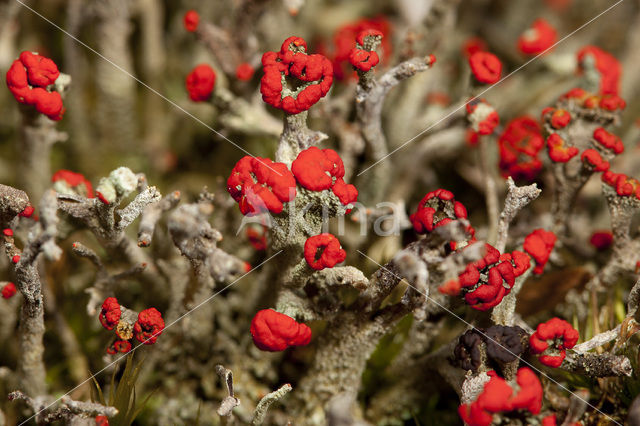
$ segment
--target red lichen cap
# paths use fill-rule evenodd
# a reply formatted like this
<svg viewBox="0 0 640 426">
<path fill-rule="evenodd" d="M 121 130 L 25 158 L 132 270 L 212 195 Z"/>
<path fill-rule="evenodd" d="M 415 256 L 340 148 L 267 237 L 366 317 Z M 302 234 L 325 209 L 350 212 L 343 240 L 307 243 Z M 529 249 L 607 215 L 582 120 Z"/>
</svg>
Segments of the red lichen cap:
<svg viewBox="0 0 640 426">
<path fill-rule="evenodd" d="M 291 346 L 303 346 L 310 343 L 312 335 L 311 329 L 305 324 L 296 322 L 293 318 L 272 309 L 265 309 L 257 312 L 252 320 L 250 330 L 254 343 L 260 350 L 267 351 L 282 351 Z"/>
<path fill-rule="evenodd" d="M 581 155 L 581 159 L 585 165 L 586 165 L 595 172 L 600 172 L 607 171 L 610 166 L 609 162 L 603 160 L 599 152 L 594 149 L 586 149 Z"/>
<path fill-rule="evenodd" d="M 32 217 L 33 213 L 34 213 L 35 209 L 32 205 L 28 204 L 25 208 L 19 215 L 20 217 L 24 217 L 28 218 Z"/>
<path fill-rule="evenodd" d="M 525 237 L 524 246 L 523 244 L 524 250 L 536 261 L 536 266 L 533 271 L 536 274 L 541 274 L 549 258 L 555 244 L 557 238 L 553 232 L 542 229 L 536 229 Z"/>
<path fill-rule="evenodd" d="M 545 19 L 539 18 L 534 21 L 531 28 L 525 31 L 518 39 L 517 46 L 520 52 L 527 55 L 536 55 L 543 52 L 552 46 L 556 42 L 557 36 L 557 32 Z"/>
<path fill-rule="evenodd" d="M 190 32 L 195 32 L 197 29 L 199 24 L 200 18 L 199 14 L 194 10 L 190 10 L 185 13 L 183 20 L 183 23 L 186 30 Z"/>
<path fill-rule="evenodd" d="M 619 88 L 619 81 L 621 74 L 621 66 L 617 59 L 609 53 L 595 46 L 589 45 L 579 50 L 577 54 L 577 58 L 581 68 L 584 69 L 587 65 L 585 61 L 589 56 L 595 63 L 595 68 L 600 74 L 600 94 L 608 94 L 617 95 Z"/>
<path fill-rule="evenodd" d="M 589 241 L 591 245 L 599 251 L 603 251 L 608 249 L 612 245 L 613 241 L 613 235 L 611 231 L 607 230 L 601 230 L 599 231 L 594 231 L 591 236 Z"/>
<path fill-rule="evenodd" d="M 320 149 L 314 146 L 301 152 L 293 162 L 291 166 L 291 170 L 296 179 L 301 186 L 312 191 L 321 191 L 331 189 L 343 205 L 347 205 L 356 201 L 358 192 L 354 185 L 346 184 L 343 179 L 345 173 L 343 161 L 337 153 L 331 149 Z"/>
<path fill-rule="evenodd" d="M 248 239 L 250 243 L 255 249 L 260 251 L 265 250 L 267 246 L 267 242 L 266 238 L 267 228 L 263 226 L 259 228 L 253 227 L 248 227 L 245 232 Z"/>
<path fill-rule="evenodd" d="M 546 322 L 539 324 L 535 332 L 531 335 L 529 340 L 531 352 L 535 354 L 543 354 L 539 356 L 539 361 L 543 364 L 555 368 L 559 367 L 562 363 L 566 355 L 566 350 L 574 347 L 579 338 L 579 332 L 572 327 L 568 322 L 560 318 L 554 317 Z M 550 347 L 552 350 L 547 355 L 543 355 Z"/>
<path fill-rule="evenodd" d="M 599 107 L 606 110 L 611 111 L 615 111 L 619 109 L 621 110 L 625 108 L 626 104 L 625 100 L 617 95 L 610 94 L 606 94 L 602 96 L 602 97 L 599 103 Z"/>
<path fill-rule="evenodd" d="M 633 196 L 640 200 L 640 182 L 637 180 L 622 173 L 615 173 L 609 170 L 602 174 L 602 181 L 615 189 L 617 194 L 624 197 Z"/>
<path fill-rule="evenodd" d="M 116 340 L 107 348 L 106 352 L 111 355 L 115 355 L 117 353 L 128 353 L 131 349 L 132 346 L 130 341 L 126 340 Z"/>
<path fill-rule="evenodd" d="M 454 194 L 448 190 L 442 189 L 437 189 L 426 194 L 418 205 L 416 212 L 409 216 L 416 233 L 423 234 L 431 232 L 436 228 L 452 220 L 467 218 L 467 211 L 464 205 L 454 199 Z M 444 222 L 446 218 L 448 221 Z"/>
<path fill-rule="evenodd" d="M 262 212 L 269 211 L 276 214 L 283 211 L 283 203 L 293 200 L 296 195 L 296 180 L 285 164 L 273 162 L 267 158 L 244 156 L 234 167 L 227 181 L 227 189 L 229 193 L 239 205 L 240 210 L 243 215 L 254 215 Z"/>
<path fill-rule="evenodd" d="M 306 41 L 299 37 L 292 36 L 285 40 L 279 52 L 264 52 L 262 62 L 264 74 L 261 80 L 260 90 L 264 101 L 276 108 L 281 109 L 289 114 L 296 114 L 307 110 L 321 98 L 327 94 L 333 82 L 333 68 L 330 61 L 324 56 L 319 54 L 306 54 Z M 294 78 L 300 82 L 299 87 L 290 90 L 291 94 L 284 96 L 283 91 L 283 77 Z"/>
<path fill-rule="evenodd" d="M 360 46 L 364 46 L 366 37 L 378 37 L 382 39 L 384 35 L 383 32 L 377 29 L 373 28 L 368 28 L 370 29 L 365 29 L 359 32 L 357 36 L 356 37 L 356 41 Z"/>
<path fill-rule="evenodd" d="M 329 233 L 325 233 L 310 237 L 305 241 L 304 250 L 304 256 L 307 263 L 312 269 L 319 270 L 333 267 L 337 264 L 343 262 L 346 258 L 346 251 L 342 249 L 339 240 L 333 235 Z"/>
<path fill-rule="evenodd" d="M 468 264 L 463 272 L 459 274 L 458 280 L 466 302 L 474 309 L 485 311 L 498 305 L 509 292 L 515 283 L 515 278 L 523 273 L 529 266 L 529 259 L 524 253 L 516 252 L 506 255 L 501 255 L 499 251 L 489 244 L 485 244 L 485 256 L 481 259 Z"/>
<path fill-rule="evenodd" d="M 54 84 L 60 73 L 55 63 L 51 59 L 24 50 L 20 55 L 19 59 L 15 60 L 7 72 L 6 77 L 7 86 L 17 101 L 24 104 L 35 106 L 36 110 L 45 115 L 52 120 L 56 121 L 61 120 L 64 113 L 62 98 L 58 92 L 46 90 L 48 87 Z"/>
<path fill-rule="evenodd" d="M 471 128 L 480 135 L 488 135 L 492 133 L 499 123 L 499 115 L 491 105 L 483 99 L 471 99 L 466 105 L 467 117 L 471 124 Z"/>
<path fill-rule="evenodd" d="M 8 283 L 4 285 L 1 292 L 2 296 L 4 299 L 8 299 L 14 296 L 17 292 L 16 285 L 12 282 L 8 282 Z"/>
<path fill-rule="evenodd" d="M 144 310 L 138 314 L 138 318 L 134 326 L 134 335 L 137 340 L 148 345 L 156 343 L 157 338 L 162 332 L 164 330 L 165 324 L 161 314 L 158 310 L 152 307 Z"/>
<path fill-rule="evenodd" d="M 555 162 L 565 163 L 578 154 L 579 152 L 578 148 L 571 146 L 566 146 L 564 140 L 557 133 L 553 133 L 547 137 L 546 143 L 547 141 L 548 154 L 551 160 Z"/>
<path fill-rule="evenodd" d="M 187 76 L 185 80 L 186 88 L 189 94 L 190 99 L 196 102 L 200 102 L 207 101 L 210 97 L 215 85 L 216 75 L 213 69 L 208 64 L 199 64 Z"/>
<path fill-rule="evenodd" d="M 504 178 L 510 176 L 516 179 L 523 179 L 529 181 L 533 180 L 542 169 L 542 162 L 537 156 L 544 146 L 544 141 L 541 131 L 540 126 L 536 120 L 529 116 L 522 116 L 514 119 L 507 124 L 498 141 L 500 158 L 499 167 Z"/>
<path fill-rule="evenodd" d="M 112 330 L 118 323 L 120 319 L 121 315 L 121 309 L 119 303 L 115 297 L 107 297 L 103 303 L 99 317 L 100 322 L 104 328 L 108 330 Z"/>
<path fill-rule="evenodd" d="M 494 54 L 484 51 L 478 51 L 471 55 L 468 60 L 473 74 L 475 78 L 479 83 L 488 84 L 493 84 L 499 81 L 500 79 L 502 68 L 502 63 Z"/>
<path fill-rule="evenodd" d="M 519 388 L 518 393 L 512 398 L 510 402 L 512 405 L 513 409 L 520 409 L 527 410 L 533 414 L 538 414 L 542 408 L 543 389 L 539 379 L 531 369 L 527 367 L 521 367 L 516 374 L 516 382 Z"/>
<path fill-rule="evenodd" d="M 109 424 L 108 417 L 104 415 L 100 415 L 95 417 L 96 426 L 109 426 Z"/>
<path fill-rule="evenodd" d="M 492 424 L 494 414 L 519 410 L 527 410 L 533 414 L 538 414 L 542 406 L 543 389 L 539 380 L 533 371 L 527 367 L 521 367 L 516 374 L 516 381 L 519 391 L 514 395 L 514 389 L 502 378 L 493 371 L 489 371 L 490 380 L 485 384 L 482 392 L 473 403 L 461 405 L 458 410 L 460 416 L 464 422 L 470 426 L 488 426 Z"/>
<path fill-rule="evenodd" d="M 366 72 L 379 63 L 379 57 L 375 51 L 369 51 L 357 48 L 353 48 L 350 53 L 349 57 L 349 61 L 352 66 L 359 71 Z"/>
<path fill-rule="evenodd" d="M 62 169 L 64 170 L 59 170 L 53 174 L 52 179 L 53 183 L 60 181 L 66 182 L 71 188 L 76 188 L 84 195 L 88 198 L 93 198 L 94 196 L 93 189 L 90 181 L 87 180 L 82 174 Z"/>
<path fill-rule="evenodd" d="M 334 76 L 336 79 L 341 80 L 356 73 L 350 73 L 346 66 L 348 60 L 355 40 L 361 34 L 363 34 L 362 40 L 364 43 L 364 37 L 363 31 L 370 30 L 378 31 L 382 36 L 381 48 L 384 61 L 388 61 L 392 52 L 392 47 L 389 36 L 391 32 L 390 24 L 386 18 L 382 16 L 377 18 L 363 19 L 348 23 L 339 28 L 335 33 L 333 37 L 334 51 L 331 59 Z"/>
<path fill-rule="evenodd" d="M 255 70 L 254 69 L 249 63 L 243 62 L 236 67 L 235 74 L 237 79 L 243 81 L 250 81 L 253 76 Z"/>
<path fill-rule="evenodd" d="M 468 59 L 474 54 L 478 52 L 487 51 L 488 47 L 486 42 L 482 38 L 478 37 L 471 37 L 466 39 L 462 46 L 462 52 L 464 56 Z"/>
<path fill-rule="evenodd" d="M 599 127 L 594 130 L 593 137 L 597 142 L 605 148 L 612 151 L 616 154 L 621 154 L 624 150 L 624 145 L 619 137 L 607 131 L 603 127 Z"/>
<path fill-rule="evenodd" d="M 560 129 L 567 126 L 571 120 L 571 114 L 567 110 L 563 109 L 554 109 L 549 118 L 549 121 L 552 127 L 556 129 Z M 543 113 L 544 115 L 544 110 Z"/>
</svg>

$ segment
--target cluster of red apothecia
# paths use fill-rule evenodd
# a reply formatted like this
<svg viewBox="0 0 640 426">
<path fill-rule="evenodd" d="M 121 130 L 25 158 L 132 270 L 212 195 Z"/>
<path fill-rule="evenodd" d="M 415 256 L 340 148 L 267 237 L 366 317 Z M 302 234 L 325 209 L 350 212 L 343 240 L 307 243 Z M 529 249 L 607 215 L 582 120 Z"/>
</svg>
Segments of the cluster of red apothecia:
<svg viewBox="0 0 640 426">
<path fill-rule="evenodd" d="M 35 53 L 24 50 L 7 71 L 6 78 L 7 85 L 16 100 L 22 104 L 33 106 L 40 113 L 55 121 L 61 120 L 65 110 L 63 104 L 61 94 L 51 89 L 60 74 L 56 64 L 50 59 Z"/>
<path fill-rule="evenodd" d="M 115 328 L 116 339 L 107 350 L 108 354 L 125 353 L 130 351 L 132 347 L 133 338 L 146 345 L 150 345 L 155 343 L 158 337 L 164 330 L 165 324 L 161 314 L 156 308 L 148 308 L 138 313 L 136 321 L 132 324 L 123 317 L 123 309 L 115 297 L 107 297 L 103 303 L 99 316 L 100 322 L 105 329 L 112 330 Z"/>
</svg>

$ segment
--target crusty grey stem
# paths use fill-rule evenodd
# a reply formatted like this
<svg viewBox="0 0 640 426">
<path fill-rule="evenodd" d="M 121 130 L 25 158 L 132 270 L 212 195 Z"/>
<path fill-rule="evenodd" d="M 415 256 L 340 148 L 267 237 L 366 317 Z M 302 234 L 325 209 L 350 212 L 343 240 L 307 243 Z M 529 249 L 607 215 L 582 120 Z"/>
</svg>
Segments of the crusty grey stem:
<svg viewBox="0 0 640 426">
<path fill-rule="evenodd" d="M 174 191 L 164 197 L 159 201 L 149 204 L 143 209 L 139 226 L 138 237 L 138 245 L 145 248 L 151 244 L 155 227 L 163 212 L 165 212 L 177 206 L 180 200 L 180 191 Z"/>
<path fill-rule="evenodd" d="M 263 397 L 259 402 L 255 409 L 253 418 L 251 422 L 252 426 L 257 426 L 263 424 L 265 417 L 270 406 L 277 401 L 281 399 L 288 393 L 292 390 L 292 386 L 289 384 L 285 384 L 275 391 L 271 392 Z"/>
<path fill-rule="evenodd" d="M 626 356 L 614 355 L 608 353 L 598 354 L 587 353 L 573 355 L 575 354 L 568 353 L 561 366 L 562 369 L 591 377 L 631 376 L 633 369 L 630 361 Z"/>
<path fill-rule="evenodd" d="M 538 197 L 542 193 L 535 183 L 530 185 L 520 187 L 516 186 L 512 178 L 508 177 L 507 182 L 508 190 L 504 205 L 498 224 L 498 233 L 495 248 L 503 254 L 507 244 L 509 226 L 511 222 L 519 212 L 523 208 Z"/>
<path fill-rule="evenodd" d="M 371 165 L 383 159 L 388 153 L 387 141 L 382 128 L 382 108 L 386 95 L 391 89 L 402 81 L 418 73 L 426 70 L 432 65 L 429 57 L 411 59 L 401 63 L 376 80 L 372 80 L 358 86 L 356 94 L 356 109 L 357 117 L 366 146 L 367 159 Z M 377 202 L 386 192 L 389 181 L 391 163 L 387 161 L 381 161 L 365 174 L 356 184 L 359 190 L 359 201 L 371 204 Z"/>
</svg>

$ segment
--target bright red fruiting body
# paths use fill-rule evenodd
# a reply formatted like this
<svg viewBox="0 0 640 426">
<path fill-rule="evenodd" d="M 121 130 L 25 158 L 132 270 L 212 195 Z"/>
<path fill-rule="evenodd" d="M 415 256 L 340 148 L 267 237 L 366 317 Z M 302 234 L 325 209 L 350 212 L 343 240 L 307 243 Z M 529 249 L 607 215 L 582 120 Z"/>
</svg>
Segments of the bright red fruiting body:
<svg viewBox="0 0 640 426">
<path fill-rule="evenodd" d="M 333 36 L 334 52 L 332 61 L 333 72 L 336 79 L 341 80 L 355 73 L 350 73 L 345 64 L 349 59 L 353 46 L 354 41 L 364 30 L 374 30 L 379 32 L 383 37 L 381 44 L 381 49 L 385 63 L 389 59 L 392 51 L 392 47 L 389 36 L 391 31 L 389 22 L 383 17 L 378 18 L 364 19 L 351 23 L 349 23 L 339 28 Z"/>
<path fill-rule="evenodd" d="M 157 338 L 162 332 L 164 330 L 165 324 L 161 314 L 156 308 L 149 308 L 142 311 L 138 314 L 138 318 L 134 326 L 134 335 L 137 340 L 148 345 L 156 343 Z"/>
<path fill-rule="evenodd" d="M 4 230 L 3 228 L 3 235 L 9 237 L 13 236 L 14 235 L 13 230 L 9 228 L 5 228 Z"/>
<path fill-rule="evenodd" d="M 8 299 L 14 296 L 17 292 L 16 285 L 12 282 L 8 282 L 2 289 L 1 294 L 4 299 Z"/>
<path fill-rule="evenodd" d="M 267 211 L 278 214 L 283 211 L 283 203 L 293 200 L 296 195 L 296 180 L 285 164 L 273 162 L 267 158 L 245 156 L 235 165 L 227 181 L 227 189 L 229 193 L 239 205 L 240 210 L 243 215 L 253 215 Z"/>
<path fill-rule="evenodd" d="M 368 71 L 379 63 L 379 57 L 375 51 L 369 51 L 357 48 L 355 48 L 350 51 L 349 60 L 350 64 L 356 69 L 363 72 L 367 72 Z"/>
<path fill-rule="evenodd" d="M 606 110 L 611 111 L 615 111 L 619 109 L 621 110 L 625 108 L 626 104 L 625 100 L 617 95 L 610 94 L 606 94 L 602 96 L 602 97 L 599 103 L 599 107 Z"/>
<path fill-rule="evenodd" d="M 470 37 L 463 43 L 462 48 L 462 52 L 464 56 L 468 59 L 474 54 L 480 52 L 487 51 L 488 47 L 486 43 L 482 38 L 478 37 Z"/>
<path fill-rule="evenodd" d="M 535 354 L 544 354 L 550 347 L 552 350 L 549 355 L 539 355 L 539 361 L 544 365 L 556 368 L 561 365 L 566 355 L 566 350 L 574 347 L 579 338 L 579 332 L 572 327 L 567 321 L 555 317 L 546 322 L 539 324 L 535 332 L 531 335 L 529 340 L 531 352 Z"/>
<path fill-rule="evenodd" d="M 517 410 L 527 410 L 533 414 L 538 414 L 542 406 L 543 389 L 539 380 L 533 371 L 527 367 L 521 367 L 516 374 L 516 383 L 519 389 L 514 396 L 514 390 L 507 382 L 493 371 L 487 373 L 491 378 L 485 385 L 482 392 L 473 403 L 461 405 L 458 410 L 460 416 L 464 422 L 470 426 L 488 426 L 493 423 L 493 414 Z"/>
<path fill-rule="evenodd" d="M 619 82 L 621 74 L 621 66 L 617 59 L 609 53 L 595 46 L 590 45 L 584 47 L 578 52 L 577 57 L 579 63 L 583 70 L 586 64 L 585 62 L 588 56 L 594 61 L 595 68 L 600 74 L 600 94 L 606 94 L 617 95 L 619 88 Z"/>
<path fill-rule="evenodd" d="M 20 255 L 14 255 L 11 260 L 13 262 L 11 263 L 17 264 L 20 260 Z"/>
<path fill-rule="evenodd" d="M 265 309 L 257 312 L 252 320 L 250 330 L 254 343 L 260 350 L 267 351 L 282 351 L 291 346 L 303 346 L 309 344 L 312 336 L 311 329 L 303 323 L 299 323 L 292 318 L 284 314 L 278 312 L 272 309 Z"/>
<path fill-rule="evenodd" d="M 250 81 L 253 76 L 255 71 L 254 69 L 249 63 L 243 62 L 236 67 L 235 74 L 237 79 L 243 81 Z"/>
<path fill-rule="evenodd" d="M 25 208 L 19 215 L 21 217 L 31 218 L 35 210 L 35 209 L 32 205 L 28 204 Z"/>
<path fill-rule="evenodd" d="M 556 420 L 556 415 L 554 414 L 553 414 L 545 416 L 542 420 L 542 426 L 555 426 L 557 425 Z M 576 425 L 571 425 L 574 426 Z"/>
<path fill-rule="evenodd" d="M 103 303 L 99 317 L 100 322 L 104 328 L 108 330 L 112 330 L 118 323 L 120 319 L 121 315 L 121 309 L 119 303 L 115 297 L 107 297 Z"/>
<path fill-rule="evenodd" d="M 358 192 L 354 185 L 346 184 L 343 179 L 345 172 L 343 162 L 339 155 L 333 149 L 320 149 L 314 146 L 301 152 L 293 162 L 291 166 L 291 171 L 300 185 L 305 188 L 312 191 L 321 191 L 331 189 L 343 205 L 347 205 L 356 201 Z"/>
<path fill-rule="evenodd" d="M 590 244 L 599 251 L 603 251 L 608 249 L 612 245 L 613 241 L 613 236 L 612 232 L 607 230 L 601 231 L 596 231 L 591 235 L 590 240 Z"/>
<path fill-rule="evenodd" d="M 62 169 L 64 170 L 59 170 L 53 174 L 52 178 L 52 182 L 63 181 L 67 183 L 70 187 L 74 188 L 78 187 L 82 185 L 84 188 L 84 190 L 80 189 L 81 193 L 84 193 L 87 198 L 93 198 L 94 196 L 93 189 L 90 181 L 87 180 L 82 174 Z"/>
<path fill-rule="evenodd" d="M 586 149 L 581 155 L 581 160 L 591 168 L 595 172 L 603 172 L 608 170 L 610 166 L 609 162 L 603 160 L 600 154 L 597 150 L 593 149 Z"/>
<path fill-rule="evenodd" d="M 464 205 L 454 199 L 454 194 L 448 190 L 442 189 L 437 189 L 426 194 L 418 205 L 415 213 L 411 214 L 409 218 L 416 233 L 421 234 L 431 233 L 437 227 L 442 226 L 454 220 L 467 218 L 467 211 Z M 475 231 L 470 225 L 467 232 L 473 239 Z"/>
<path fill-rule="evenodd" d="M 595 95 L 580 88 L 573 88 L 562 96 L 561 99 L 566 99 L 574 101 L 579 106 L 590 109 L 598 108 L 609 111 L 623 110 L 626 106 L 626 102 L 616 94 L 610 93 L 605 93 L 600 95 Z"/>
<path fill-rule="evenodd" d="M 564 140 L 556 133 L 552 133 L 554 134 L 549 135 L 546 141 L 547 142 L 548 154 L 551 160 L 555 162 L 565 163 L 578 154 L 579 152 L 578 148 L 571 146 L 566 146 Z"/>
<path fill-rule="evenodd" d="M 492 134 L 499 123 L 499 115 L 491 105 L 483 99 L 474 99 L 466 104 L 467 117 L 471 124 L 471 128 L 480 135 L 487 135 Z"/>
<path fill-rule="evenodd" d="M 183 20 L 183 23 L 186 30 L 190 32 L 195 32 L 197 29 L 199 24 L 200 18 L 199 14 L 194 10 L 190 10 L 185 13 Z"/>
<path fill-rule="evenodd" d="M 285 40 L 279 52 L 265 52 L 262 57 L 262 62 L 264 74 L 261 80 L 260 90 L 264 101 L 276 108 L 281 109 L 289 114 L 297 114 L 307 110 L 321 98 L 327 94 L 333 82 L 333 68 L 330 61 L 324 56 L 319 54 L 306 54 L 306 42 L 302 38 L 293 36 Z M 283 76 L 297 79 L 302 85 L 285 96 L 283 84 Z"/>
<path fill-rule="evenodd" d="M 383 32 L 377 29 L 371 28 L 367 29 L 365 29 L 359 32 L 356 37 L 356 41 L 360 46 L 364 46 L 366 37 L 379 37 L 381 40 L 384 36 Z"/>
<path fill-rule="evenodd" d="M 533 180 L 542 169 L 542 162 L 537 156 L 544 146 L 544 141 L 541 131 L 540 126 L 536 120 L 528 116 L 522 116 L 514 119 L 507 124 L 504 131 L 498 141 L 500 158 L 499 167 L 504 178 L 510 176 L 515 179 L 523 179 L 529 181 Z"/>
<path fill-rule="evenodd" d="M 523 248 L 536 262 L 536 266 L 533 271 L 536 274 L 541 274 L 549 258 L 555 244 L 557 238 L 553 232 L 542 229 L 536 229 L 525 237 Z"/>
<path fill-rule="evenodd" d="M 7 86 L 17 101 L 23 104 L 31 105 L 35 106 L 36 110 L 45 115 L 52 120 L 57 121 L 62 119 L 64 111 L 61 95 L 55 91 L 48 91 L 47 87 L 54 84 L 60 73 L 55 63 L 51 59 L 24 50 L 20 55 L 18 59 L 13 62 L 6 75 Z"/>
<path fill-rule="evenodd" d="M 531 28 L 527 30 L 519 37 L 517 45 L 520 52 L 527 55 L 536 55 L 541 53 L 553 46 L 557 39 L 557 32 L 545 19 L 539 18 L 534 21 Z"/>
<path fill-rule="evenodd" d="M 593 137 L 597 142 L 605 148 L 612 151 L 616 154 L 621 154 L 624 150 L 624 145 L 619 137 L 607 131 L 603 127 L 599 127 L 594 130 Z"/>
<path fill-rule="evenodd" d="M 502 63 L 494 54 L 484 51 L 478 51 L 471 55 L 468 60 L 472 72 L 475 78 L 479 83 L 486 84 L 494 84 L 500 80 L 502 69 Z"/>
<path fill-rule="evenodd" d="M 257 228 L 253 227 L 248 227 L 245 232 L 248 239 L 251 245 L 257 250 L 261 251 L 266 249 L 267 245 L 266 234 L 267 230 L 266 227 Z"/>
<path fill-rule="evenodd" d="M 333 235 L 329 233 L 325 233 L 310 237 L 305 241 L 304 250 L 304 256 L 307 263 L 312 269 L 319 270 L 333 267 L 337 264 L 343 262 L 346 258 L 346 251 L 342 248 L 338 239 Z"/>
<path fill-rule="evenodd" d="M 549 119 L 548 117 L 550 123 L 553 128 L 558 129 L 564 128 L 568 125 L 571 120 L 571 114 L 567 110 L 561 109 L 546 108 L 543 111 L 543 118 L 547 113 L 551 112 Z"/>
<path fill-rule="evenodd" d="M 466 302 L 474 309 L 485 311 L 498 305 L 509 292 L 515 283 L 516 271 L 522 274 L 528 267 L 529 258 L 525 253 L 515 251 L 508 256 L 501 257 L 500 252 L 489 244 L 485 244 L 486 252 L 484 257 L 467 265 L 465 269 L 458 277 L 458 281 Z"/>
<path fill-rule="evenodd" d="M 379 59 L 378 54 L 374 51 L 364 50 L 365 40 L 368 37 L 374 37 L 382 39 L 383 35 L 381 31 L 374 29 L 366 29 L 359 33 L 356 38 L 357 46 L 350 50 L 348 59 L 351 65 L 357 70 L 362 72 L 366 72 L 379 63 Z"/>
<path fill-rule="evenodd" d="M 100 415 L 95 417 L 96 426 L 109 426 L 108 417 L 104 415 Z"/>
<path fill-rule="evenodd" d="M 131 350 L 132 346 L 130 341 L 126 340 L 117 340 L 113 342 L 113 343 L 106 351 L 108 354 L 113 355 L 117 353 L 127 353 Z"/>
<path fill-rule="evenodd" d="M 602 174 L 602 181 L 608 185 L 614 188 L 619 196 L 634 196 L 640 200 L 640 182 L 637 180 L 622 173 L 615 173 L 609 170 Z"/>
<path fill-rule="evenodd" d="M 185 80 L 186 88 L 189 94 L 190 99 L 196 102 L 200 102 L 207 101 L 210 97 L 215 85 L 216 75 L 213 69 L 208 64 L 199 64 L 187 76 Z"/>
<path fill-rule="evenodd" d="M 465 139 L 468 145 L 474 147 L 472 146 L 476 146 L 479 142 L 480 141 L 479 134 L 472 129 L 467 129 L 466 136 L 465 134 Z"/>
</svg>

